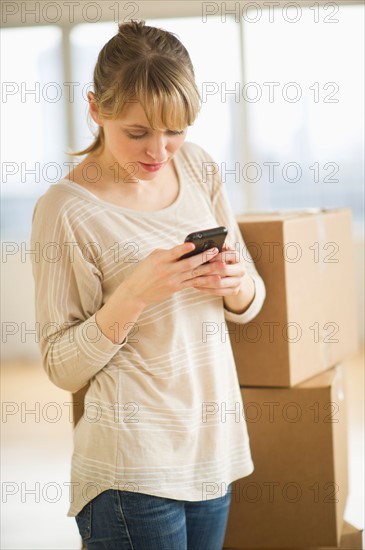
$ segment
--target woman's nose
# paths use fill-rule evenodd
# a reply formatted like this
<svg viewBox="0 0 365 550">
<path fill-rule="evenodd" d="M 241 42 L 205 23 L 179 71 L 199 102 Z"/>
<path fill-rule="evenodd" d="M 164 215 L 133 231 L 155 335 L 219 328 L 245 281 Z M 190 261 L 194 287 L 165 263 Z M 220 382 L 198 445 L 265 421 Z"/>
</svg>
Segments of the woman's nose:
<svg viewBox="0 0 365 550">
<path fill-rule="evenodd" d="M 168 155 L 167 154 L 166 147 L 168 139 L 166 135 L 156 135 L 152 137 L 148 144 L 146 153 L 157 163 L 163 162 L 167 160 Z"/>
</svg>

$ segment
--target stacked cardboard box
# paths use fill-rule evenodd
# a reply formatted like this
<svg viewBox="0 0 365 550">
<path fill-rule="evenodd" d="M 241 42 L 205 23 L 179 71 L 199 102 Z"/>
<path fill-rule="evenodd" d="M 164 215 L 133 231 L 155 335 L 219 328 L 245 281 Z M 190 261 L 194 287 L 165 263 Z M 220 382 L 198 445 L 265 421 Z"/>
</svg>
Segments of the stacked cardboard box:
<svg viewBox="0 0 365 550">
<path fill-rule="evenodd" d="M 261 215 L 253 213 L 237 219 L 247 247 L 259 272 L 265 281 L 267 295 L 262 310 L 252 322 L 245 325 L 228 323 L 240 384 L 244 386 L 293 386 L 335 365 L 355 352 L 357 348 L 355 282 L 351 218 L 351 212 L 348 208 L 311 213 L 305 212 Z"/>
<path fill-rule="evenodd" d="M 358 529 L 350 524 L 344 521 L 343 529 L 339 546 L 333 547 L 311 548 L 304 548 L 301 550 L 333 550 L 336 548 L 342 550 L 363 550 L 363 531 Z M 234 550 L 232 549 L 224 546 L 224 550 Z M 271 550 L 269 549 L 259 549 L 262 550 Z M 288 549 L 291 550 L 297 550 L 295 549 Z"/>
<path fill-rule="evenodd" d="M 357 351 L 355 284 L 351 222 L 351 211 L 347 209 L 322 211 L 247 215 L 238 219 L 239 226 L 248 249 L 266 285 L 267 297 L 261 312 L 252 322 L 242 326 L 228 323 L 241 389 L 255 470 L 251 476 L 233 482 L 230 509 L 224 547 L 233 549 L 306 548 L 339 547 L 345 535 L 344 513 L 348 491 L 346 414 L 341 361 Z"/>
</svg>

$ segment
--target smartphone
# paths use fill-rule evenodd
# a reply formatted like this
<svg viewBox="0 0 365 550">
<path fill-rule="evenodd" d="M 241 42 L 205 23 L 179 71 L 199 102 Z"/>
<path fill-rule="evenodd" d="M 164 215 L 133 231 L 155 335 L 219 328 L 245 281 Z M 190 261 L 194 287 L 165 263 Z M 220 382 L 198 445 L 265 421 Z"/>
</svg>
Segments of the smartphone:
<svg viewBox="0 0 365 550">
<path fill-rule="evenodd" d="M 227 228 L 223 226 L 218 227 L 191 233 L 185 238 L 185 242 L 193 242 L 196 248 L 191 252 L 184 255 L 179 258 L 184 259 L 195 255 L 205 251 L 214 247 L 218 248 L 219 252 L 221 252 L 228 232 Z"/>
</svg>

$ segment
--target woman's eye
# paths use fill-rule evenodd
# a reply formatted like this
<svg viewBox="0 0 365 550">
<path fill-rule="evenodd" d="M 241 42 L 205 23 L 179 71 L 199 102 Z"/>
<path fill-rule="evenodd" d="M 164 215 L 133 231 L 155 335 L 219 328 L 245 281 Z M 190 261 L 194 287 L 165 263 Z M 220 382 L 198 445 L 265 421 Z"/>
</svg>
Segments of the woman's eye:
<svg viewBox="0 0 365 550">
<path fill-rule="evenodd" d="M 143 138 L 146 134 L 139 135 L 127 134 L 129 138 L 134 139 L 139 139 Z"/>
<path fill-rule="evenodd" d="M 132 139 L 136 139 L 136 140 L 144 138 L 147 134 L 148 133 L 146 133 L 139 135 L 132 134 L 128 133 L 128 137 Z M 168 130 L 165 132 L 171 135 L 180 135 L 184 133 L 184 130 L 180 131 L 176 131 Z"/>
</svg>

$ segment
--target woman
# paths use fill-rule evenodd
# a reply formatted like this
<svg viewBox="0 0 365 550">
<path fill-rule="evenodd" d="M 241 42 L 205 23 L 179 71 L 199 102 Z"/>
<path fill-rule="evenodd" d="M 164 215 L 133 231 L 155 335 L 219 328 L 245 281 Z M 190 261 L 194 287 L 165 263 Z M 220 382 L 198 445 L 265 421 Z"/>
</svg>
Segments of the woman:
<svg viewBox="0 0 365 550">
<path fill-rule="evenodd" d="M 52 383 L 72 393 L 89 384 L 85 399 L 85 412 L 75 428 L 69 516 L 75 517 L 84 543 L 89 549 L 182 550 L 186 549 L 213 550 L 222 548 L 230 499 L 229 483 L 250 474 L 253 469 L 237 374 L 224 320 L 246 323 L 257 315 L 265 298 L 265 287 L 248 254 L 212 158 L 198 145 L 185 141 L 187 128 L 193 124 L 201 105 L 188 52 L 172 33 L 134 21 L 119 25 L 119 32 L 101 49 L 94 72 L 94 92 L 88 95 L 91 116 L 100 128 L 93 145 L 75 155 L 87 156 L 66 178 L 51 186 L 37 202 L 33 213 L 32 244 L 42 250 L 41 261 L 32 263 L 36 290 L 36 315 L 41 328 L 42 363 Z M 179 258 L 194 249 L 193 243 L 183 243 L 188 233 L 221 225 L 227 226 L 229 243 L 220 253 L 215 249 L 183 259 Z"/>
</svg>

